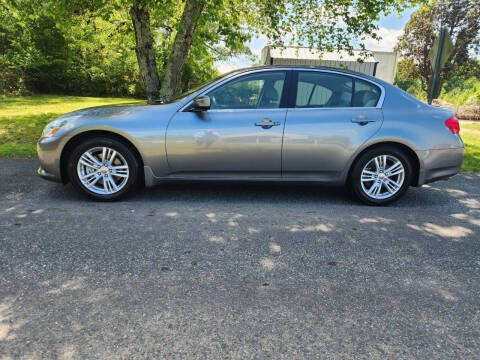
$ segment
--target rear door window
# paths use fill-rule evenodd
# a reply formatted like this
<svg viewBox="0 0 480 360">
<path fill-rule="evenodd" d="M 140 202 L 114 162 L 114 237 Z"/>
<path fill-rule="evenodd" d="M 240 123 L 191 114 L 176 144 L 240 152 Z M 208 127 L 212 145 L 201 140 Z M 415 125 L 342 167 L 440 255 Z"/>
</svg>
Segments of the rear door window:
<svg viewBox="0 0 480 360">
<path fill-rule="evenodd" d="M 300 71 L 298 74 L 298 82 L 295 107 L 299 108 L 340 107 L 351 107 L 352 98 L 353 78 L 337 74 L 308 71 Z"/>
</svg>

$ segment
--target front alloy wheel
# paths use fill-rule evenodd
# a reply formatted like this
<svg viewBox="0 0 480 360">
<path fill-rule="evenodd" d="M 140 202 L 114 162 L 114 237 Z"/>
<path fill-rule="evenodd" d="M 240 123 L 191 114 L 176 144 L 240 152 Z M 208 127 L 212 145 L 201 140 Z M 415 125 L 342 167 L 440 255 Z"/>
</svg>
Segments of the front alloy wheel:
<svg viewBox="0 0 480 360">
<path fill-rule="evenodd" d="M 131 190 L 136 182 L 138 167 L 138 163 L 136 158 L 130 149 L 121 142 L 113 139 L 103 138 L 95 138 L 81 143 L 73 150 L 69 163 L 69 176 L 74 186 L 83 193 L 93 198 L 100 200 L 116 200 Z"/>
<path fill-rule="evenodd" d="M 115 150 L 107 146 L 91 148 L 84 152 L 79 159 L 77 167 L 77 174 L 83 186 L 95 193 L 105 195 L 113 194 L 124 188 L 128 181 L 129 175 L 129 169 L 128 164 L 124 157 Z"/>
</svg>

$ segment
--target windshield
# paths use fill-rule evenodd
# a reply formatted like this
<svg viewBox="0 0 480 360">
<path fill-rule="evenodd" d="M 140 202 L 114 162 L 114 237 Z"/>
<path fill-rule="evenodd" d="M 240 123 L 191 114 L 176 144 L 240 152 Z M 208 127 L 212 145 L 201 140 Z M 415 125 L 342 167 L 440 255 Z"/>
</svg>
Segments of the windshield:
<svg viewBox="0 0 480 360">
<path fill-rule="evenodd" d="M 163 103 L 163 104 L 176 102 L 202 89 L 203 88 L 208 86 L 225 77 L 229 76 L 234 73 L 238 71 L 239 70 L 234 70 L 216 77 L 214 79 L 206 81 L 197 86 L 194 87 L 180 94 L 171 100 Z"/>
</svg>

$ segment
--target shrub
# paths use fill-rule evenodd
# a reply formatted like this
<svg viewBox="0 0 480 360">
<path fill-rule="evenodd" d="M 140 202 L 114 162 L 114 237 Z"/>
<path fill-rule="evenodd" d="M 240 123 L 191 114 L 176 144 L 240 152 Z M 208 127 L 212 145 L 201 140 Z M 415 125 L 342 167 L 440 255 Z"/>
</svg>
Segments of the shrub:
<svg viewBox="0 0 480 360">
<path fill-rule="evenodd" d="M 475 105 L 479 104 L 480 100 L 480 80 L 476 77 L 471 77 L 468 79 L 464 79 L 460 77 L 453 77 L 444 83 L 440 96 L 440 99 L 444 100 L 450 103 L 462 105 Z"/>
</svg>

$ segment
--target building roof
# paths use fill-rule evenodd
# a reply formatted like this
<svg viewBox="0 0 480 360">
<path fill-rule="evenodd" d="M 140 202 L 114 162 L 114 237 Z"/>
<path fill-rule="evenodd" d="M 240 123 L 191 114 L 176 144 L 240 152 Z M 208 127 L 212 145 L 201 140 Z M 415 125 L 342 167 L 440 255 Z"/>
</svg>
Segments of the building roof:
<svg viewBox="0 0 480 360">
<path fill-rule="evenodd" d="M 328 61 L 351 62 L 357 62 L 357 59 L 362 58 L 364 63 L 376 63 L 377 61 L 373 55 L 368 55 L 363 58 L 361 50 L 353 50 L 353 54 L 351 56 L 348 51 L 330 52 L 324 52 L 306 47 L 289 46 L 283 47 L 274 47 L 266 46 L 262 51 L 262 56 L 264 51 L 268 51 L 271 58 L 282 59 L 291 59 L 314 60 Z"/>
</svg>

